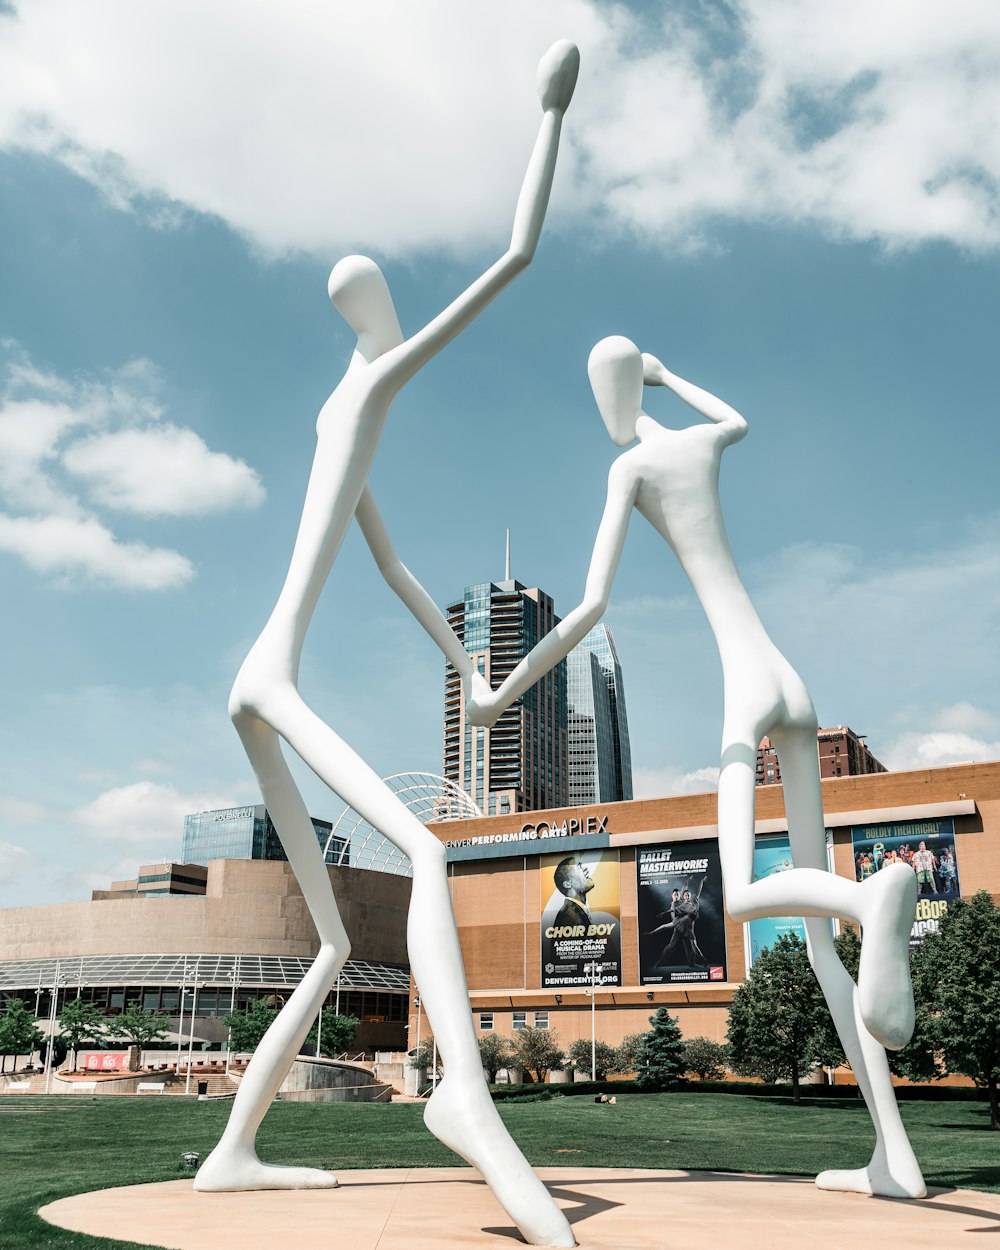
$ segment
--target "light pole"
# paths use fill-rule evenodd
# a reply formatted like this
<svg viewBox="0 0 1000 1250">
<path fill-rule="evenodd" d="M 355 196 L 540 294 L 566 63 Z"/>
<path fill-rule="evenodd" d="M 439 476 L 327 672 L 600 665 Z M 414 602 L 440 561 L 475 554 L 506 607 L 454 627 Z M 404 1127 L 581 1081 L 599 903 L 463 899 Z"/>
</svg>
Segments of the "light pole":
<svg viewBox="0 0 1000 1250">
<path fill-rule="evenodd" d="M 589 990 L 592 1002 L 592 1044 L 591 1048 L 592 1054 L 591 1079 L 596 1082 L 596 989 L 598 973 L 603 970 L 603 965 L 596 962 L 592 962 L 585 968 L 591 972 L 591 986 Z"/>
<path fill-rule="evenodd" d="M 413 1003 L 417 1010 L 417 1024 L 415 1049 L 418 1053 L 420 1046 L 421 1024 L 421 1000 L 419 995 L 413 998 Z"/>
<path fill-rule="evenodd" d="M 179 1015 L 177 1031 L 177 1042 L 175 1066 L 175 1074 L 179 1077 L 183 1031 L 184 1009 L 184 997 L 187 979 L 187 960 L 185 956 L 183 967 L 179 998 Z"/>
<path fill-rule="evenodd" d="M 193 1048 L 194 1024 L 197 1002 L 197 994 L 204 983 L 193 981 L 192 986 L 192 999 L 190 1013 L 190 1024 L 188 1048 L 187 1073 L 185 1087 L 185 1094 L 189 1094 L 193 1061 Z"/>
<path fill-rule="evenodd" d="M 232 978 L 233 983 L 231 999 L 230 1016 L 235 1013 L 236 997 L 239 979 L 239 966 L 240 956 L 237 954 L 233 971 L 229 974 Z M 225 1070 L 226 1075 L 229 1075 L 231 1064 L 231 1045 L 232 1027 L 230 1023 L 227 1033 L 227 1056 Z"/>
<path fill-rule="evenodd" d="M 51 1092 L 52 1064 L 57 1016 L 58 991 L 60 986 L 65 979 L 60 973 L 60 962 L 57 958 L 49 1014 L 48 1044 L 46 1050 L 44 1090 L 46 1094 Z"/>
</svg>

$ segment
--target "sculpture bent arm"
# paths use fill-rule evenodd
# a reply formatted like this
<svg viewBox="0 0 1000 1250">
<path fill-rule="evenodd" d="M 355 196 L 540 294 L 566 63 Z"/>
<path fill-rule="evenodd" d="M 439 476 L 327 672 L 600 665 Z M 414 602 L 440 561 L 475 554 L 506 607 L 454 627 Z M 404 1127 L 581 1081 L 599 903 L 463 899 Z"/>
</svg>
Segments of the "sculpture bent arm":
<svg viewBox="0 0 1000 1250">
<path fill-rule="evenodd" d="M 747 420 L 738 412 L 719 398 L 672 373 L 654 356 L 648 353 L 642 353 L 645 385 L 662 385 L 673 391 L 679 398 L 719 427 L 721 436 L 726 444 L 734 443 L 744 437 L 748 428 Z"/>
<path fill-rule="evenodd" d="M 515 213 L 510 245 L 504 255 L 465 291 L 421 330 L 384 356 L 389 371 L 401 384 L 410 378 L 473 320 L 532 260 L 541 232 L 554 175 L 563 115 L 571 100 L 579 66 L 579 52 L 570 41 L 559 41 L 551 47 L 539 63 L 538 84 L 544 115 L 522 185 Z"/>
<path fill-rule="evenodd" d="M 475 669 L 470 656 L 427 591 L 398 557 L 375 501 L 370 488 L 366 487 L 361 496 L 355 515 L 366 542 L 385 581 L 403 602 L 467 684 L 479 678 L 481 683 L 480 693 L 485 694 L 488 690 L 485 680 Z"/>
<path fill-rule="evenodd" d="M 609 475 L 607 500 L 596 538 L 582 602 L 537 643 L 517 665 L 497 690 L 486 697 L 475 696 L 467 705 L 468 720 L 475 725 L 491 726 L 503 711 L 548 672 L 576 646 L 600 619 L 606 609 L 621 555 L 639 483 L 621 458 L 613 465 Z"/>
</svg>

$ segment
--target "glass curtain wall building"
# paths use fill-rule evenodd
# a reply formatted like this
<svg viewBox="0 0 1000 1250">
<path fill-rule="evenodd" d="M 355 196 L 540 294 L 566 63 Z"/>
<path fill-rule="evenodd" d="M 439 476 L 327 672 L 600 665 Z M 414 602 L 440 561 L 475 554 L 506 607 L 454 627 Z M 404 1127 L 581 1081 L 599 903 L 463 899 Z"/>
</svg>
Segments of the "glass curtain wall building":
<svg viewBox="0 0 1000 1250">
<path fill-rule="evenodd" d="M 185 817 L 182 846 L 182 859 L 185 863 L 206 865 L 213 859 L 286 860 L 286 856 L 275 828 L 263 804 L 189 814 Z M 333 824 L 310 816 L 320 848 L 327 849 Z M 338 848 L 336 840 L 332 849 L 345 852 L 336 862 L 349 864 L 349 852 L 342 840 Z"/>
<path fill-rule="evenodd" d="M 569 785 L 569 805 L 576 806 L 631 800 L 633 796 L 631 754 L 621 666 L 610 629 L 602 624 L 593 628 L 567 658 Z"/>
<path fill-rule="evenodd" d="M 444 777 L 465 791 L 486 815 L 566 806 L 568 798 L 568 758 L 566 666 L 563 661 L 500 717 L 491 730 L 467 724 L 459 676 L 449 664 L 445 667 Z M 498 583 L 483 583 L 467 587 L 462 600 L 447 607 L 448 620 L 492 688 L 497 688 L 528 651 L 558 622 L 552 599 L 538 588 L 527 588 L 510 577 Z"/>
</svg>

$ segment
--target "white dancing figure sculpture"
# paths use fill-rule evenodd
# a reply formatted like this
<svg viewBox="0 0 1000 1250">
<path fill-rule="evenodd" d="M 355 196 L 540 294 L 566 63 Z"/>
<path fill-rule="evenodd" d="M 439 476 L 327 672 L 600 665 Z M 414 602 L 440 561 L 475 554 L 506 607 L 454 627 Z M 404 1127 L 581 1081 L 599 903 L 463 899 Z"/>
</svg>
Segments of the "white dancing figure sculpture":
<svg viewBox="0 0 1000 1250">
<path fill-rule="evenodd" d="M 510 247 L 496 263 L 421 331 L 404 340 L 385 279 L 375 263 L 364 257 L 347 257 L 333 268 L 329 285 L 331 301 L 359 336 L 348 371 L 319 414 L 317 447 L 289 571 L 273 612 L 238 673 L 229 709 L 255 772 L 264 799 L 321 939 L 318 957 L 262 1041 L 242 1081 L 224 1135 L 194 1180 L 197 1190 L 327 1187 L 337 1183 L 327 1171 L 267 1166 L 255 1153 L 256 1132 L 350 950 L 310 818 L 281 751 L 283 741 L 338 795 L 412 860 L 413 882 L 407 932 L 411 967 L 447 1069 L 423 1116 L 431 1132 L 480 1171 L 526 1240 L 534 1245 L 573 1247 L 571 1227 L 502 1125 L 484 1081 L 447 880 L 443 846 L 301 697 L 297 688 L 299 661 L 310 618 L 351 521 L 355 516 L 382 573 L 467 682 L 483 681 L 437 607 L 397 558 L 366 483 L 389 407 L 402 386 L 469 324 L 530 263 L 539 238 L 553 178 L 563 114 L 572 96 L 580 61 L 575 46 L 563 40 L 552 47 L 539 64 L 538 84 L 544 115 L 517 204 Z"/>
<path fill-rule="evenodd" d="M 597 622 L 606 608 L 632 510 L 637 509 L 669 544 L 690 580 L 716 637 L 724 674 L 724 724 L 718 802 L 719 843 L 728 911 L 737 920 L 786 915 L 805 916 L 810 956 L 877 1131 L 876 1149 L 867 1169 L 823 1172 L 817 1182 L 821 1187 L 908 1197 L 923 1197 L 926 1187 L 899 1117 L 883 1047 L 900 1048 L 909 1039 L 915 1022 L 908 958 L 909 933 L 915 915 L 916 885 L 913 871 L 904 865 L 886 869 L 858 885 L 828 871 L 816 741 L 817 719 L 805 685 L 765 632 L 736 568 L 722 518 L 718 484 L 722 452 L 746 434 L 747 422 L 727 404 L 673 374 L 626 339 L 614 336 L 599 343 L 590 355 L 589 372 L 598 407 L 615 444 L 639 443 L 616 459 L 609 474 L 607 502 L 597 536 L 582 603 L 545 636 L 492 695 L 474 697 L 468 713 L 474 724 L 492 724 L 498 715 L 575 646 Z M 756 748 L 764 734 L 770 736 L 779 751 L 794 870 L 753 882 Z M 644 384 L 665 386 L 711 422 L 679 430 L 664 428 L 641 409 Z M 836 954 L 827 917 L 849 917 L 863 926 L 863 947 L 857 988 Z"/>
</svg>

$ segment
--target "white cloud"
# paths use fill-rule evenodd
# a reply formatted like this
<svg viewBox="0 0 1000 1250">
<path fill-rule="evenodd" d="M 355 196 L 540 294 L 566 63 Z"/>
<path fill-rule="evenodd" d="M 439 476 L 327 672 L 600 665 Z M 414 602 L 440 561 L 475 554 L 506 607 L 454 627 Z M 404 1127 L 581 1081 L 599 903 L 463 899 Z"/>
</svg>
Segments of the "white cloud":
<svg viewBox="0 0 1000 1250">
<path fill-rule="evenodd" d="M 999 241 L 1000 8 L 990 0 L 955 0 L 944 11 L 935 0 L 750 0 L 637 13 L 593 0 L 511 0 L 499 7 L 440 0 L 432 6 L 380 0 L 350 9 L 318 3 L 245 5 L 238 0 L 159 0 L 138 7 L 123 0 L 35 0 L 7 19 L 0 55 L 0 145 L 46 154 L 98 186 L 114 206 L 141 209 L 160 225 L 190 209 L 218 217 L 268 252 L 310 250 L 333 254 L 364 245 L 397 255 L 435 246 L 460 250 L 503 238 L 538 112 L 532 84 L 535 60 L 553 38 L 570 37 L 580 43 L 584 66 L 570 117 L 556 209 L 675 246 L 699 241 L 717 218 L 805 223 L 829 233 L 901 246 L 942 238 L 970 248 L 995 248 Z"/>
<path fill-rule="evenodd" d="M 76 495 L 72 479 L 83 481 L 96 505 L 148 516 L 197 515 L 260 504 L 265 492 L 256 473 L 242 461 L 211 450 L 194 431 L 161 420 L 163 410 L 156 396 L 160 381 L 154 364 L 140 359 L 100 378 L 64 379 L 38 370 L 9 340 L 1 344 L 10 356 L 0 396 L 0 548 L 22 560 L 32 569 L 59 579 L 83 578 L 114 586 L 141 589 L 161 589 L 180 586 L 194 577 L 194 565 L 179 552 L 119 538 L 90 506 Z"/>
<path fill-rule="evenodd" d="M 102 846 L 148 848 L 149 852 L 171 858 L 179 857 L 184 816 L 192 812 L 232 806 L 232 796 L 212 792 L 182 793 L 172 786 L 148 781 L 142 781 L 107 790 L 73 812 L 70 819 Z"/>
<path fill-rule="evenodd" d="M 181 554 L 165 548 L 152 548 L 137 542 L 119 542 L 110 531 L 94 517 L 74 518 L 56 516 L 42 517 L 13 517 L 0 515 L 0 550 L 18 556 L 30 567 L 38 572 L 66 577 L 81 574 L 94 581 L 125 588 L 156 590 L 183 585 L 194 576 L 194 566 Z"/>
<path fill-rule="evenodd" d="M 239 507 L 255 507 L 263 501 L 264 491 L 257 473 L 242 461 L 211 450 L 194 431 L 167 424 L 152 428 L 96 434 L 76 442 L 64 453 L 63 462 L 69 473 L 86 481 L 92 499 L 105 506 L 146 516 L 171 515 L 203 515 Z"/>
<path fill-rule="evenodd" d="M 717 789 L 720 769 L 716 766 L 708 766 L 685 772 L 668 766 L 661 768 L 635 768 L 633 775 L 634 798 L 639 799 L 711 792 Z"/>
<path fill-rule="evenodd" d="M 6 842 L 0 840 L 0 886 L 8 886 L 24 878 L 33 865 L 33 857 L 23 848 L 17 845 Z"/>
<path fill-rule="evenodd" d="M 990 741 L 974 737 L 965 733 L 941 731 L 903 733 L 880 757 L 883 763 L 891 770 L 914 770 L 961 763 L 991 761 L 1000 759 L 1000 740 Z"/>
</svg>

